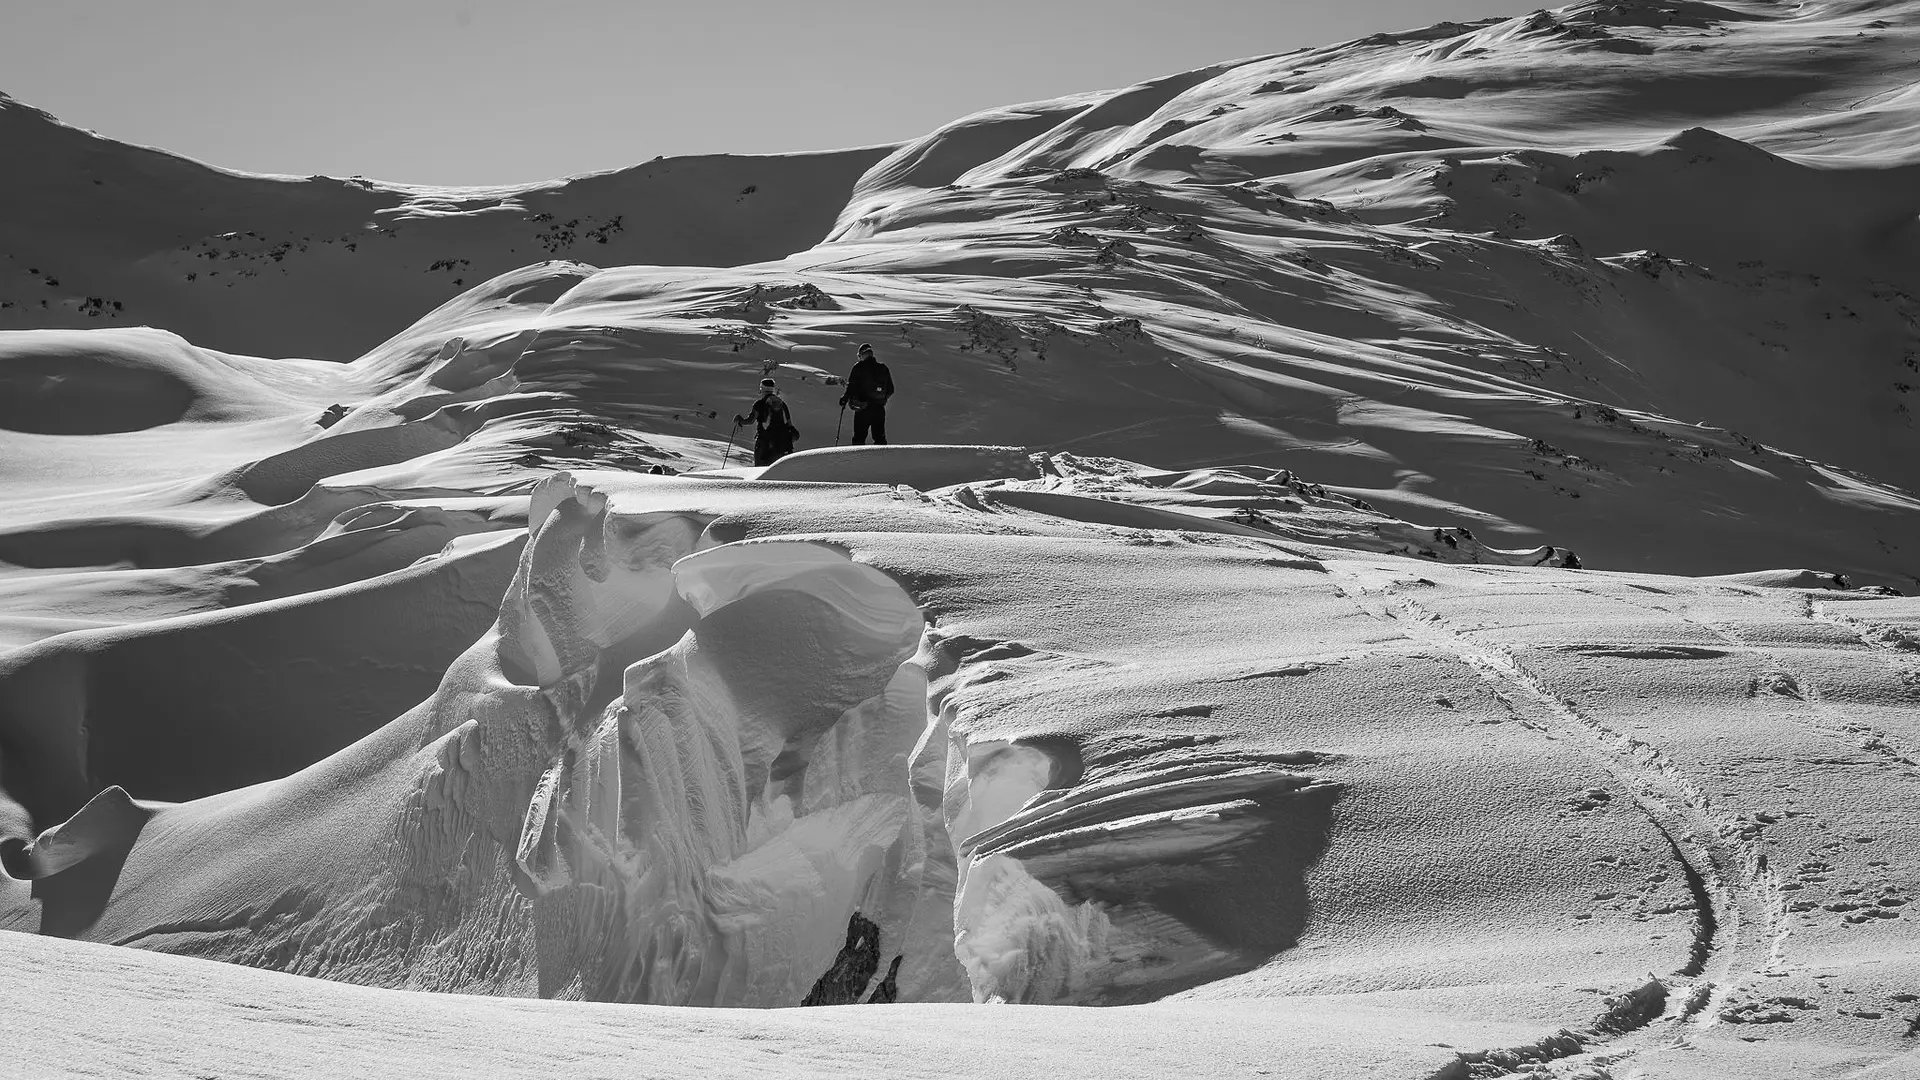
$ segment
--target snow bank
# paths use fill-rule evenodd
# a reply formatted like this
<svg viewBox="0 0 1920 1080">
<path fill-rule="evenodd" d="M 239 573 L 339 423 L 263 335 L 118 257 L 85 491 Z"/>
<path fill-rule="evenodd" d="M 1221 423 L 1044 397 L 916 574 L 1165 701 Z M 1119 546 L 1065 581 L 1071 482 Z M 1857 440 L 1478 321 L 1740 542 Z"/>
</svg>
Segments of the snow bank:
<svg viewBox="0 0 1920 1080">
<path fill-rule="evenodd" d="M 882 1067 L 890 1080 L 949 1080 L 959 1063 L 976 1076 L 1077 1075 L 1092 1061 L 1113 1080 L 1158 1080 L 1181 1075 L 1255 1075 L 1262 1070 L 1352 1080 L 1382 1076 L 1426 1076 L 1452 1066 L 1456 1046 L 1517 1045 L 1535 1037 L 1539 1024 L 1484 1016 L 1484 1010 L 1415 1007 L 1387 998 L 1359 1003 L 1321 999 L 1170 1003 L 1152 1010 L 981 1009 L 968 1005 L 899 1005 L 884 1009 L 714 1010 L 416 994 L 329 982 L 136 950 L 5 933 L 0 939 L 0 1005 L 32 1038 L 33 1069 L 41 1075 L 138 1074 L 162 1069 L 204 1075 L 325 1072 L 342 1080 L 372 1080 L 397 1074 L 429 1080 L 461 1080 L 474 1076 L 546 1080 L 559 1060 L 590 1061 L 593 1073 L 623 1076 L 766 1076 L 828 1080 Z M 113 1039 L 101 1040 L 98 1013 L 106 1001 L 113 1009 Z"/>
<path fill-rule="evenodd" d="M 1020 447 L 965 445 L 893 445 L 832 447 L 803 450 L 777 460 L 758 474 L 758 479 L 811 482 L 899 484 L 925 490 L 961 483 L 1004 478 L 1026 479 L 1042 475 L 1029 450 Z"/>
<path fill-rule="evenodd" d="M 1770 588 L 1816 589 L 1827 590 L 1844 589 L 1848 587 L 1844 579 L 1838 575 L 1805 569 L 1778 569 L 1706 576 L 1704 580 L 1721 581 L 1736 584 Z"/>
<path fill-rule="evenodd" d="M 143 327 L 93 331 L 43 330 L 0 335 L 0 431 L 50 435 L 91 435 L 133 432 L 184 422 L 244 421 L 300 413 L 311 385 L 341 381 L 338 369 L 297 361 L 282 364 L 199 349 L 174 334 Z"/>
</svg>

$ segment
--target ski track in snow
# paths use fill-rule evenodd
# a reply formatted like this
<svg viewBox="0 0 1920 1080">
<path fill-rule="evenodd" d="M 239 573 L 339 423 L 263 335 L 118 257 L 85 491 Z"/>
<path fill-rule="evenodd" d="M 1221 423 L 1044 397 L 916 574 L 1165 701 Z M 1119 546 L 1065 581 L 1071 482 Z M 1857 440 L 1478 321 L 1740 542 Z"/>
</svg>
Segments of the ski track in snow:
<svg viewBox="0 0 1920 1080">
<path fill-rule="evenodd" d="M 1792 925 L 1764 851 L 1739 839 L 1739 823 L 1716 812 L 1698 785 L 1657 746 L 1615 730 L 1575 706 L 1532 673 L 1514 653 L 1475 642 L 1436 613 L 1405 596 L 1365 588 L 1354 581 L 1339 587 L 1362 611 L 1387 622 L 1410 639 L 1442 649 L 1476 672 L 1510 708 L 1514 721 L 1551 737 L 1571 740 L 1609 772 L 1669 844 L 1695 901 L 1695 937 L 1689 959 L 1671 975 L 1684 980 L 1698 979 L 1711 995 L 1698 1007 L 1690 1006 L 1679 1018 L 1709 1024 L 1727 988 L 1781 962 Z M 1677 1033 L 1662 1033 L 1664 1039 L 1684 1038 Z M 1683 982 L 1678 987 L 1690 993 L 1695 987 Z M 1633 1031 L 1653 1018 L 1642 1016 Z"/>
</svg>

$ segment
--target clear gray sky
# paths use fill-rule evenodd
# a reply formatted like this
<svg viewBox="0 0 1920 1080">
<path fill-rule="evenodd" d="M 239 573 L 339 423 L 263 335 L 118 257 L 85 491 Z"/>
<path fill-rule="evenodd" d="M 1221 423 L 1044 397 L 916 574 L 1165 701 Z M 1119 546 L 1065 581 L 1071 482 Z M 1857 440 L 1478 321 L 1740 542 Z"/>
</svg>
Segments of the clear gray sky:
<svg viewBox="0 0 1920 1080">
<path fill-rule="evenodd" d="M 372 176 L 395 181 L 448 184 L 521 182 L 627 165 L 659 155 L 823 149 L 904 140 L 982 108 L 1123 85 L 1211 63 L 1438 22 L 1513 13 L 1535 5 L 1488 0 L 803 0 L 0 0 L 0 91 L 117 140 L 157 146 L 225 167 L 256 172 Z"/>
</svg>

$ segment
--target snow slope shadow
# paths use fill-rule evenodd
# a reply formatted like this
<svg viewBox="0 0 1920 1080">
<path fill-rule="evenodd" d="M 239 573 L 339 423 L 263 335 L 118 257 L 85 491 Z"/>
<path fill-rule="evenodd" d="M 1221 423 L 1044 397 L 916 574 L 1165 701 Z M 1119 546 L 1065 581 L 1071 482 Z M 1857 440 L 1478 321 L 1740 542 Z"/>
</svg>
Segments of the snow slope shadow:
<svg viewBox="0 0 1920 1080">
<path fill-rule="evenodd" d="M 31 895 L 41 908 L 40 934 L 73 938 L 94 922 L 107 905 L 126 859 L 152 810 L 135 803 L 122 787 L 113 786 L 102 790 L 69 820 L 40 834 L 30 843 L 11 836 L 0 838 L 0 867 L 11 878 L 33 881 Z"/>
<path fill-rule="evenodd" d="M 1310 909 L 1305 875 L 1328 846 L 1339 788 L 1273 764 L 1229 758 L 1128 773 L 1029 804 L 1005 823 L 970 837 L 964 846 L 970 864 L 958 905 L 959 951 L 979 996 L 1020 1001 L 1120 1004 L 1147 1001 L 1252 969 L 1297 943 Z"/>
<path fill-rule="evenodd" d="M 1260 966 L 1296 943 L 1311 913 L 1306 878 L 1328 846 L 1342 785 L 1305 770 L 1330 759 L 1321 753 L 1225 751 L 1175 736 L 1162 746 L 1129 745 L 1125 753 L 1087 756 L 1080 739 L 1045 734 L 1013 740 L 972 737 L 955 722 L 970 684 L 1024 677 L 1044 679 L 1089 662 L 1010 644 L 931 635 L 934 723 L 928 743 L 947 742 L 944 817 L 957 861 L 953 948 L 967 973 L 975 1000 L 1034 1003 L 1123 1004 L 1150 1001 Z"/>
<path fill-rule="evenodd" d="M 105 786 L 119 784 L 139 799 L 190 800 L 287 775 L 348 745 L 431 692 L 449 661 L 486 630 L 518 551 L 510 540 L 335 588 L 248 606 L 61 635 L 9 654 L 0 663 L 0 790 L 29 811 L 35 829 L 47 828 L 71 815 Z"/>
</svg>

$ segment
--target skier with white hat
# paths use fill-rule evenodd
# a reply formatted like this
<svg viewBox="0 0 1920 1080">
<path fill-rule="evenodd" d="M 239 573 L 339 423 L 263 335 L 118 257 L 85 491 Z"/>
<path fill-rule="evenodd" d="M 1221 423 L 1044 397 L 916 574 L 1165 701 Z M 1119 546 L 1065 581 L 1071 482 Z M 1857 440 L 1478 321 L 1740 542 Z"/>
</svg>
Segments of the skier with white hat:
<svg viewBox="0 0 1920 1080">
<path fill-rule="evenodd" d="M 792 452 L 800 431 L 792 424 L 789 407 L 780 394 L 774 379 L 765 377 L 760 383 L 761 393 L 746 413 L 735 417 L 736 428 L 752 419 L 756 425 L 754 449 L 755 465 L 765 466 Z"/>
</svg>

